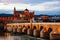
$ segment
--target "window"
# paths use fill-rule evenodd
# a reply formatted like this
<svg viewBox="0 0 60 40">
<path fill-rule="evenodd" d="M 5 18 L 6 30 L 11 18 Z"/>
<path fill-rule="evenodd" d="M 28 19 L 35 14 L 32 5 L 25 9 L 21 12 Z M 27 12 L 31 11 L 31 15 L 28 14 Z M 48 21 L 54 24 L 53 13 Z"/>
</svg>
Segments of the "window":
<svg viewBox="0 0 60 40">
<path fill-rule="evenodd" d="M 20 17 L 23 17 L 22 13 L 21 15 L 20 13 Z"/>
</svg>

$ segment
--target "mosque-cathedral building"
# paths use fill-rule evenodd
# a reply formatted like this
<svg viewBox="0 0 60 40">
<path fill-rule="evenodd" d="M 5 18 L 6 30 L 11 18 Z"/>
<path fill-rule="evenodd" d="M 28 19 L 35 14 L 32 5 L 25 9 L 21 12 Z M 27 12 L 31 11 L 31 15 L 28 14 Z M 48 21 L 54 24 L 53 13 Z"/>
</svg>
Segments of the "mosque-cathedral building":
<svg viewBox="0 0 60 40">
<path fill-rule="evenodd" d="M 26 9 L 22 11 L 17 11 L 15 7 L 14 8 L 14 14 L 12 15 L 0 16 L 0 22 L 4 22 L 2 23 L 7 22 L 33 22 L 33 19 L 34 21 L 37 17 L 39 19 L 39 18 L 45 21 L 49 21 L 49 17 L 47 16 L 40 16 L 38 17 L 34 14 L 34 10 L 33 12 L 31 12 L 27 9 Z"/>
<path fill-rule="evenodd" d="M 33 19 L 34 19 L 34 12 L 31 12 L 27 9 L 26 9 L 23 11 L 17 11 L 15 7 L 14 8 L 14 12 L 13 16 L 4 16 L 0 17 L 0 21 L 3 21 L 4 22 L 8 20 L 12 21 L 23 20 L 29 21 Z"/>
</svg>

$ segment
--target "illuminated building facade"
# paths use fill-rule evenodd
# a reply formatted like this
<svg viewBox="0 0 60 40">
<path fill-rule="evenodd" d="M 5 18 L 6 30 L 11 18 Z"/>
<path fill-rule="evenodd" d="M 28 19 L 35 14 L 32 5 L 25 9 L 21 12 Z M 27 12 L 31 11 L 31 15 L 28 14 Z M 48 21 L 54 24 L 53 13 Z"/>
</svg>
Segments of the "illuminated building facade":
<svg viewBox="0 0 60 40">
<path fill-rule="evenodd" d="M 4 16 L 0 17 L 0 21 L 3 21 L 4 22 L 8 20 L 12 21 L 16 20 L 14 21 L 20 20 L 24 20 L 28 21 L 29 19 L 29 21 L 33 19 L 34 19 L 34 12 L 31 12 L 27 9 L 26 9 L 23 11 L 17 11 L 15 7 L 14 8 L 14 14 L 11 16 Z"/>
</svg>

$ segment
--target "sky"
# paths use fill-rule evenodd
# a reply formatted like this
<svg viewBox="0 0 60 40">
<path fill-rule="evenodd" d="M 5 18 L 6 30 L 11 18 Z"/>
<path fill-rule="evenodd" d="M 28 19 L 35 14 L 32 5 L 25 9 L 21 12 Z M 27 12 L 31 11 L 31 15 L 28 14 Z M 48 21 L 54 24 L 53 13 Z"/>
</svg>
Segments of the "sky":
<svg viewBox="0 0 60 40">
<path fill-rule="evenodd" d="M 39 14 L 37 15 L 43 14 L 56 15 L 60 15 L 60 0 L 0 0 L 0 10 L 6 10 L 4 11 L 8 10 L 6 11 L 11 10 L 9 12 L 14 9 L 14 7 L 18 10 L 22 10 L 26 9 L 26 8 L 35 12 L 35 14 Z M 11 13 L 12 13 L 12 12 L 11 11 Z"/>
</svg>

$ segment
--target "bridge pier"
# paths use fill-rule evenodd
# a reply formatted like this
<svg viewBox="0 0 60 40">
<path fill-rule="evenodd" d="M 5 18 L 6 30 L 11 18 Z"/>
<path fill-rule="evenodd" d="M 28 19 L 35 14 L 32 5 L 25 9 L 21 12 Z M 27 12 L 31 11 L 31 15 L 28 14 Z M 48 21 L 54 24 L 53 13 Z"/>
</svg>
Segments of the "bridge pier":
<svg viewBox="0 0 60 40">
<path fill-rule="evenodd" d="M 43 28 L 40 33 L 40 37 L 43 38 L 44 38 L 44 31 L 45 33 L 44 29 L 46 28 Z"/>
<path fill-rule="evenodd" d="M 35 37 L 39 37 L 40 33 L 40 31 L 35 29 L 33 31 L 33 36 Z"/>
<path fill-rule="evenodd" d="M 17 33 L 21 34 L 22 32 L 22 26 L 18 26 L 17 31 Z"/>
<path fill-rule="evenodd" d="M 30 29 L 30 28 L 29 24 L 28 26 L 24 26 L 22 30 L 23 33 L 26 34 L 27 34 L 27 30 Z M 31 30 L 29 30 L 29 31 L 30 31 Z"/>
<path fill-rule="evenodd" d="M 53 40 L 60 40 L 60 25 L 57 29 L 57 26 L 50 34 L 50 39 Z"/>
<path fill-rule="evenodd" d="M 53 30 L 50 28 L 47 27 L 43 28 L 43 29 L 40 33 L 40 37 L 43 38 L 49 38 L 50 32 Z"/>
<path fill-rule="evenodd" d="M 26 34 L 27 32 L 27 28 L 25 27 L 22 28 L 22 33 Z"/>
<path fill-rule="evenodd" d="M 27 31 L 27 35 L 32 36 L 33 35 L 33 31 L 30 27 Z"/>
<path fill-rule="evenodd" d="M 12 32 L 13 29 L 14 28 L 9 25 L 7 28 L 7 32 Z"/>
<path fill-rule="evenodd" d="M 36 37 L 40 37 L 40 33 L 43 28 L 43 26 L 37 26 L 33 31 L 33 35 Z M 38 30 L 38 28 L 39 28 L 39 29 Z"/>
</svg>

